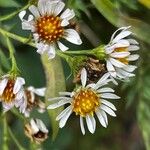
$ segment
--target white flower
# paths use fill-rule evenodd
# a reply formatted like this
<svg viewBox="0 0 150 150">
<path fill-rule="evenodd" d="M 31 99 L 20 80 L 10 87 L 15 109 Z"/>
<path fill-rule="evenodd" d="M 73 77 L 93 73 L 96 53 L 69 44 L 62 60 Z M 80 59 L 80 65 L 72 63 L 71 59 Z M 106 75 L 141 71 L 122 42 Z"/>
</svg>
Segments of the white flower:
<svg viewBox="0 0 150 150">
<path fill-rule="evenodd" d="M 107 56 L 106 65 L 108 71 L 112 77 L 120 79 L 127 79 L 130 77 L 134 76 L 134 74 L 132 73 L 137 67 L 133 65 L 130 64 L 131 61 L 134 61 L 138 59 L 140 55 L 136 54 L 135 55 L 135 51 L 139 50 L 138 42 L 137 41 L 133 39 L 129 39 L 128 36 L 132 34 L 132 32 L 127 30 L 131 27 L 122 27 L 120 28 L 114 32 L 108 45 L 105 46 L 105 52 Z M 119 32 L 120 32 L 118 35 L 116 34 Z"/>
<path fill-rule="evenodd" d="M 32 33 L 33 31 L 33 36 L 36 43 L 37 51 L 38 53 L 42 54 L 45 52 L 47 52 L 50 59 L 54 58 L 55 56 L 55 50 L 58 44 L 58 46 L 60 50 L 64 51 L 68 50 L 68 47 L 63 44 L 62 45 L 61 39 L 63 38 L 67 40 L 72 43 L 79 45 L 83 43 L 82 42 L 79 35 L 75 30 L 68 27 L 70 19 L 72 19 L 75 15 L 73 10 L 67 9 L 64 12 L 63 10 L 65 6 L 64 2 L 57 0 L 50 0 L 44 1 L 46 0 L 40 0 L 37 7 L 33 5 L 29 7 L 30 12 L 34 15 L 29 15 L 27 20 L 24 19 L 25 13 L 26 15 L 26 11 L 19 12 L 19 16 L 22 21 L 22 29 L 25 30 L 31 30 Z"/>
<path fill-rule="evenodd" d="M 48 135 L 48 130 L 42 120 L 38 119 L 31 119 L 29 124 L 28 122 L 25 126 L 25 132 L 26 136 L 30 138 L 31 140 L 32 141 L 37 142 L 35 143 L 40 144 L 42 142 L 47 139 Z"/>
<path fill-rule="evenodd" d="M 55 102 L 47 107 L 49 108 L 47 109 L 54 109 L 61 106 L 67 104 L 71 104 L 66 108 L 57 116 L 56 120 L 59 120 L 59 126 L 60 128 L 64 127 L 70 115 L 71 115 L 74 111 L 77 116 L 80 116 L 80 125 L 82 133 L 85 134 L 85 130 L 83 120 L 85 119 L 87 124 L 88 130 L 92 133 L 94 133 L 96 128 L 96 122 L 94 117 L 95 113 L 99 121 L 103 127 L 107 127 L 108 123 L 108 121 L 106 113 L 114 117 L 116 116 L 115 112 L 116 110 L 115 106 L 111 103 L 104 99 L 117 99 L 121 98 L 116 95 L 112 93 L 115 91 L 111 88 L 107 87 L 102 87 L 106 85 L 107 85 L 108 82 L 112 80 L 108 79 L 109 74 L 108 73 L 102 76 L 102 78 L 95 84 L 96 83 L 88 84 L 86 87 L 87 77 L 87 73 L 85 68 L 83 68 L 81 72 L 81 80 L 82 86 L 79 88 L 74 92 L 60 92 L 61 97 L 59 97 L 53 98 L 48 100 L 53 101 Z"/>
<path fill-rule="evenodd" d="M 4 111 L 5 112 L 11 109 L 13 106 L 20 107 L 20 108 L 21 113 L 26 106 L 26 104 L 23 99 L 24 92 L 23 85 L 25 84 L 25 80 L 21 77 L 17 77 L 15 78 L 8 76 L 10 75 L 6 75 L 2 77 L 0 81 L 0 100 L 2 103 Z"/>
<path fill-rule="evenodd" d="M 45 103 L 41 101 L 39 97 L 38 96 L 44 97 L 46 88 L 35 88 L 32 86 L 28 87 L 26 90 L 25 88 L 24 101 L 26 101 L 27 105 L 24 112 L 23 112 L 26 117 L 29 117 L 30 115 L 30 111 L 31 113 L 32 109 L 36 107 L 38 111 L 38 112 L 42 113 L 45 112 Z"/>
</svg>

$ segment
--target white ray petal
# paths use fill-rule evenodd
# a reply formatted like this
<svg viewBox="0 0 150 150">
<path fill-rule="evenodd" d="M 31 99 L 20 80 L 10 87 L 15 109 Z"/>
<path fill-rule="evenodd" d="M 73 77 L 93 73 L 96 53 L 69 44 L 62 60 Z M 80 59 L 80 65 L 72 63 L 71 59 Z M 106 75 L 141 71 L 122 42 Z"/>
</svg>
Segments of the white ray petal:
<svg viewBox="0 0 150 150">
<path fill-rule="evenodd" d="M 121 27 L 115 31 L 112 35 L 111 38 L 111 42 L 113 40 L 116 35 L 117 32 L 121 30 L 123 31 L 128 29 L 129 28 L 131 27 Z"/>
<path fill-rule="evenodd" d="M 39 12 L 37 7 L 33 5 L 32 4 L 29 8 L 30 12 L 37 18 L 41 17 L 40 16 Z"/>
<path fill-rule="evenodd" d="M 106 100 L 102 99 L 101 100 L 102 104 L 104 104 L 109 107 L 115 111 L 117 110 L 115 106 L 110 102 Z"/>
<path fill-rule="evenodd" d="M 122 39 L 130 35 L 131 35 L 132 32 L 130 31 L 123 31 L 117 35 L 113 40 L 113 43 L 117 42 Z"/>
<path fill-rule="evenodd" d="M 120 76 L 118 75 L 122 76 L 122 78 L 132 77 L 136 75 L 133 74 L 128 72 L 123 70 L 124 69 L 117 69 L 117 75 Z"/>
<path fill-rule="evenodd" d="M 1 96 L 8 82 L 8 78 L 5 78 L 1 80 L 0 83 L 0 94 Z"/>
<path fill-rule="evenodd" d="M 21 77 L 17 77 L 15 83 L 13 90 L 14 95 L 15 94 L 19 92 L 19 91 L 25 83 L 25 82 L 24 78 Z"/>
<path fill-rule="evenodd" d="M 110 115 L 114 117 L 116 117 L 116 115 L 114 111 L 110 108 L 105 105 L 101 104 L 101 107 L 100 108 Z"/>
<path fill-rule="evenodd" d="M 46 51 L 48 51 L 49 47 L 50 46 L 41 42 L 36 44 L 37 50 L 38 53 L 41 54 L 42 54 Z"/>
<path fill-rule="evenodd" d="M 129 61 L 134 61 L 138 59 L 139 57 L 139 55 L 137 54 L 132 54 L 134 55 L 130 55 L 128 58 Z"/>
<path fill-rule="evenodd" d="M 102 98 L 111 99 L 120 99 L 120 97 L 114 94 L 110 93 L 102 93 L 101 96 Z"/>
<path fill-rule="evenodd" d="M 3 111 L 4 113 L 10 110 L 14 105 L 14 103 L 8 103 L 10 104 L 6 103 L 2 103 L 3 109 Z"/>
<path fill-rule="evenodd" d="M 66 99 L 62 100 L 61 100 L 53 104 L 51 104 L 46 108 L 49 109 L 54 109 L 59 107 L 68 103 L 70 103 L 70 100 Z"/>
<path fill-rule="evenodd" d="M 139 43 L 134 39 L 127 39 L 130 43 L 131 44 L 138 45 Z"/>
<path fill-rule="evenodd" d="M 27 88 L 28 90 L 33 92 L 39 96 L 44 96 L 45 94 L 46 88 L 45 87 L 39 88 L 35 88 L 32 86 L 31 86 Z"/>
<path fill-rule="evenodd" d="M 133 72 L 137 67 L 138 66 L 128 65 L 122 69 L 126 70 L 125 71 L 129 72 Z"/>
<path fill-rule="evenodd" d="M 53 59 L 54 58 L 56 54 L 55 55 L 56 51 L 55 53 L 55 47 L 52 43 L 52 45 L 49 45 L 48 54 L 49 59 Z"/>
<path fill-rule="evenodd" d="M 56 118 L 56 121 L 60 120 L 61 118 L 65 116 L 69 111 L 70 113 L 71 108 L 72 110 L 71 106 L 72 105 L 69 106 L 62 111 Z"/>
<path fill-rule="evenodd" d="M 130 55 L 130 52 L 114 52 L 110 54 L 111 57 L 118 58 L 122 58 L 126 57 Z"/>
<path fill-rule="evenodd" d="M 83 120 L 83 119 L 80 115 L 80 126 L 82 134 L 85 135 L 85 130 Z"/>
<path fill-rule="evenodd" d="M 24 10 L 19 13 L 19 18 L 23 21 L 25 19 L 23 19 L 26 13 L 26 11 Z"/>
<path fill-rule="evenodd" d="M 68 47 L 61 43 L 62 42 L 57 41 L 57 42 L 59 49 L 63 51 L 64 52 L 69 49 Z"/>
<path fill-rule="evenodd" d="M 55 101 L 67 99 L 67 100 L 71 100 L 71 98 L 67 97 L 55 97 L 53 98 L 49 98 L 48 101 Z"/>
<path fill-rule="evenodd" d="M 81 45 L 82 43 L 82 42 L 78 33 L 76 33 L 78 32 L 73 29 L 66 29 L 64 34 L 64 38 L 70 42 L 77 45 Z"/>
<path fill-rule="evenodd" d="M 48 8 L 47 3 L 47 2 L 43 0 L 39 0 L 38 3 L 38 9 L 41 15 L 44 16 L 45 15 L 47 11 L 47 6 Z"/>
<path fill-rule="evenodd" d="M 20 90 L 17 94 L 16 97 L 17 100 L 23 99 L 21 98 L 24 96 L 24 92 L 23 88 L 21 89 Z"/>
<path fill-rule="evenodd" d="M 104 111 L 99 108 L 99 110 L 102 116 L 103 117 L 106 124 L 107 125 L 108 125 L 108 121 L 107 114 L 104 112 L 106 111 Z"/>
<path fill-rule="evenodd" d="M 65 3 L 60 1 L 56 3 L 54 11 L 55 16 L 58 16 L 56 15 L 60 14 L 60 12 L 64 9 L 65 5 Z"/>
<path fill-rule="evenodd" d="M 136 45 L 130 45 L 128 48 L 129 51 L 136 51 L 140 49 L 140 47 Z"/>
<path fill-rule="evenodd" d="M 95 130 L 94 131 L 95 126 L 94 128 L 94 123 L 92 119 L 93 116 L 86 115 L 88 116 L 86 116 L 86 120 L 87 126 L 89 131 L 93 134 Z"/>
<path fill-rule="evenodd" d="M 106 66 L 108 71 L 111 75 L 111 76 L 116 77 L 116 72 L 114 67 L 110 61 L 111 60 L 107 60 L 106 62 Z"/>
<path fill-rule="evenodd" d="M 34 119 L 31 119 L 30 123 L 32 128 L 33 132 L 36 133 L 40 130 L 39 129 Z"/>
<path fill-rule="evenodd" d="M 105 87 L 107 88 L 102 88 L 97 90 L 97 92 L 101 93 L 110 92 L 114 92 L 114 90 L 113 89 L 108 87 L 109 88 Z"/>
<path fill-rule="evenodd" d="M 68 111 L 66 115 L 62 117 L 59 123 L 59 127 L 61 128 L 64 127 L 68 119 L 72 112 L 71 108 L 70 111 Z"/>
<path fill-rule="evenodd" d="M 63 20 L 64 19 L 69 21 L 71 19 L 75 16 L 75 14 L 73 10 L 67 9 L 61 14 L 60 18 Z"/>
<path fill-rule="evenodd" d="M 104 118 L 99 110 L 98 110 L 95 112 L 101 125 L 106 128 L 107 126 L 107 124 Z"/>
<path fill-rule="evenodd" d="M 48 131 L 45 125 L 42 120 L 38 119 L 36 119 L 36 121 L 37 125 L 41 132 L 42 131 L 44 133 L 48 133 Z"/>
<path fill-rule="evenodd" d="M 59 92 L 59 95 L 64 96 L 70 96 L 71 97 L 72 96 L 72 92 Z"/>
<path fill-rule="evenodd" d="M 119 68 L 121 68 L 127 66 L 123 63 L 113 58 L 111 58 L 109 59 L 111 63 L 115 66 Z"/>
<path fill-rule="evenodd" d="M 109 79 L 110 74 L 109 73 L 105 73 L 98 81 L 96 84 L 96 85 L 99 84 L 104 83 L 102 82 L 107 82 L 108 77 Z"/>
<path fill-rule="evenodd" d="M 85 68 L 83 68 L 81 72 L 81 82 L 83 87 L 85 87 L 87 80 L 87 72 Z"/>
</svg>

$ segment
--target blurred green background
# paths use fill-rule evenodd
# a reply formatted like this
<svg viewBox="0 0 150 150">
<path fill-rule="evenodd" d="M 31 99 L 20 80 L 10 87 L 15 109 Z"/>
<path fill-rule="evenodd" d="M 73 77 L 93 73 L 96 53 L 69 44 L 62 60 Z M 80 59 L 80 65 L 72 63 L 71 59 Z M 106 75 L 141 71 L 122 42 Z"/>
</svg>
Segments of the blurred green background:
<svg viewBox="0 0 150 150">
<path fill-rule="evenodd" d="M 102 44 L 108 44 L 111 35 L 118 27 L 131 25 L 131 29 L 135 34 L 135 36 L 141 47 L 139 52 L 140 58 L 137 64 L 138 68 L 136 71 L 136 76 L 127 83 L 119 83 L 119 85 L 116 89 L 116 93 L 120 96 L 122 100 L 112 101 L 117 108 L 117 117 L 115 118 L 109 117 L 109 124 L 106 130 L 98 122 L 96 132 L 92 135 L 88 131 L 84 137 L 81 133 L 79 123 L 79 118 L 72 116 L 68 121 L 65 127 L 59 131 L 55 141 L 52 141 L 52 133 L 51 122 L 48 113 L 40 114 L 35 111 L 32 113 L 32 117 L 37 117 L 42 119 L 49 129 L 49 138 L 40 146 L 45 150 L 51 149 L 54 150 L 110 150 L 150 150 L 150 0 L 75 0 L 65 0 L 66 4 L 70 7 L 74 9 L 77 15 L 77 20 L 83 42 L 82 46 L 71 47 L 71 49 L 90 49 Z M 17 63 L 22 74 L 26 81 L 26 86 L 33 85 L 36 87 L 40 87 L 45 86 L 46 81 L 45 78 L 44 69 L 41 62 L 40 55 L 36 53 L 36 49 L 16 41 L 12 40 L 15 47 Z M 3 19 L 7 15 L 21 8 L 27 4 L 28 0 L 0 0 L 0 27 L 8 31 L 19 35 L 28 38 L 30 33 L 21 30 L 21 22 L 17 15 L 12 18 L 7 20 Z M 23 129 L 23 122 L 13 114 L 10 111 L 7 115 L 8 123 L 19 142 L 27 149 L 31 148 L 30 140 L 25 137 Z M 10 64 L 9 56 L 4 37 L 0 33 L 0 73 L 3 74 L 9 70 Z M 64 84 L 60 80 L 56 70 L 51 61 L 48 67 L 52 67 L 51 71 L 54 71 L 55 76 L 50 82 L 58 83 L 55 88 L 59 88 L 60 84 Z M 61 71 L 61 79 L 69 77 L 70 70 L 67 64 L 62 59 L 61 61 L 63 65 L 64 75 Z M 65 80 L 67 89 L 69 91 L 73 87 L 72 78 Z M 10 136 L 8 137 L 9 143 L 9 149 L 18 149 Z M 2 149 L 3 129 L 2 122 L 0 122 L 0 149 Z M 56 91 L 51 95 L 55 95 Z"/>
</svg>

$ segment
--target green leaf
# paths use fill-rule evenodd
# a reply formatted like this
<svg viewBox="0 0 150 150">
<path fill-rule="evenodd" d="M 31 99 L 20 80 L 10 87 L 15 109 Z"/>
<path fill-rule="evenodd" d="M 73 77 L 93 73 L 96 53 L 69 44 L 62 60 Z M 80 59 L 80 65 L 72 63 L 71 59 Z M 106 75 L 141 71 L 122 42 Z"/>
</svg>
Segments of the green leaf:
<svg viewBox="0 0 150 150">
<path fill-rule="evenodd" d="M 48 103 L 48 98 L 56 97 L 60 91 L 65 91 L 65 79 L 64 75 L 63 68 L 61 61 L 59 57 L 55 57 L 55 59 L 49 60 L 47 55 L 43 55 L 41 59 L 43 64 L 46 76 L 47 84 L 46 99 L 46 103 L 47 107 L 50 103 L 49 101 Z M 60 108 L 52 110 L 48 110 L 48 112 L 51 122 L 53 134 L 52 137 L 53 141 L 55 139 L 58 133 L 59 129 L 58 122 L 56 121 L 56 117 L 63 109 L 63 107 L 60 107 Z"/>
<path fill-rule="evenodd" d="M 21 5 L 18 3 L 14 0 L 1 0 L 0 3 L 0 7 L 19 7 Z"/>
<path fill-rule="evenodd" d="M 145 143 L 147 150 L 149 150 L 150 148 L 150 130 L 149 126 L 150 116 L 150 107 L 149 109 L 150 103 L 150 99 L 144 99 L 140 100 L 137 112 L 139 125 L 142 132 Z M 147 102 L 145 101 L 149 101 L 149 105 Z M 150 94 L 149 92 L 149 96 L 150 98 Z"/>
<path fill-rule="evenodd" d="M 140 0 L 138 1 L 146 7 L 150 9 L 150 1 L 148 0 Z"/>
<path fill-rule="evenodd" d="M 0 50 L 0 61 L 2 66 L 7 69 L 10 69 L 10 64 L 7 57 L 5 55 L 1 49 Z"/>
<path fill-rule="evenodd" d="M 109 0 L 91 0 L 91 1 L 98 10 L 109 22 L 118 27 L 125 26 L 132 26 L 132 30 L 138 38 L 148 43 L 149 43 L 150 35 L 150 25 L 140 20 L 133 18 L 127 16 L 120 11 L 122 10 L 118 10 L 114 3 L 113 3 Z"/>
</svg>

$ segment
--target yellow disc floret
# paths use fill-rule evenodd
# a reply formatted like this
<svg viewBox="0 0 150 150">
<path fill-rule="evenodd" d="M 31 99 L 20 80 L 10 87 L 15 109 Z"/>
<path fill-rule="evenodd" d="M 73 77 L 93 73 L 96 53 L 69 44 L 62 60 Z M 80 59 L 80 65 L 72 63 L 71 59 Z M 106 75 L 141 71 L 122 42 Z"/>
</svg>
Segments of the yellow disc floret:
<svg viewBox="0 0 150 150">
<path fill-rule="evenodd" d="M 113 51 L 116 52 L 127 52 L 128 50 L 128 48 L 126 47 L 119 47 L 121 48 L 117 48 Z M 127 58 L 129 57 L 125 57 L 123 58 L 117 58 L 117 60 L 127 65 L 128 65 L 129 62 Z"/>
<path fill-rule="evenodd" d="M 40 40 L 42 40 L 44 42 L 48 43 L 52 43 L 59 40 L 59 38 L 61 38 L 62 37 L 64 33 L 64 29 L 61 25 L 61 21 L 60 17 L 56 16 L 58 17 L 52 16 L 46 16 L 48 15 L 44 16 L 40 18 L 36 21 L 36 32 L 38 33 Z"/>
<path fill-rule="evenodd" d="M 77 115 L 81 115 L 79 116 L 86 117 L 84 116 L 91 114 L 89 115 L 93 115 L 93 114 L 96 109 L 96 108 L 100 106 L 100 102 L 99 97 L 93 90 L 89 89 L 82 89 L 78 92 L 77 92 L 73 98 L 72 107 L 73 105 L 73 110 L 76 114 Z"/>
<path fill-rule="evenodd" d="M 5 103 L 11 103 L 15 98 L 16 97 L 14 93 L 13 92 L 14 85 L 15 81 L 13 80 L 8 80 L 8 82 L 4 90 L 2 95 L 0 97 Z"/>
</svg>

